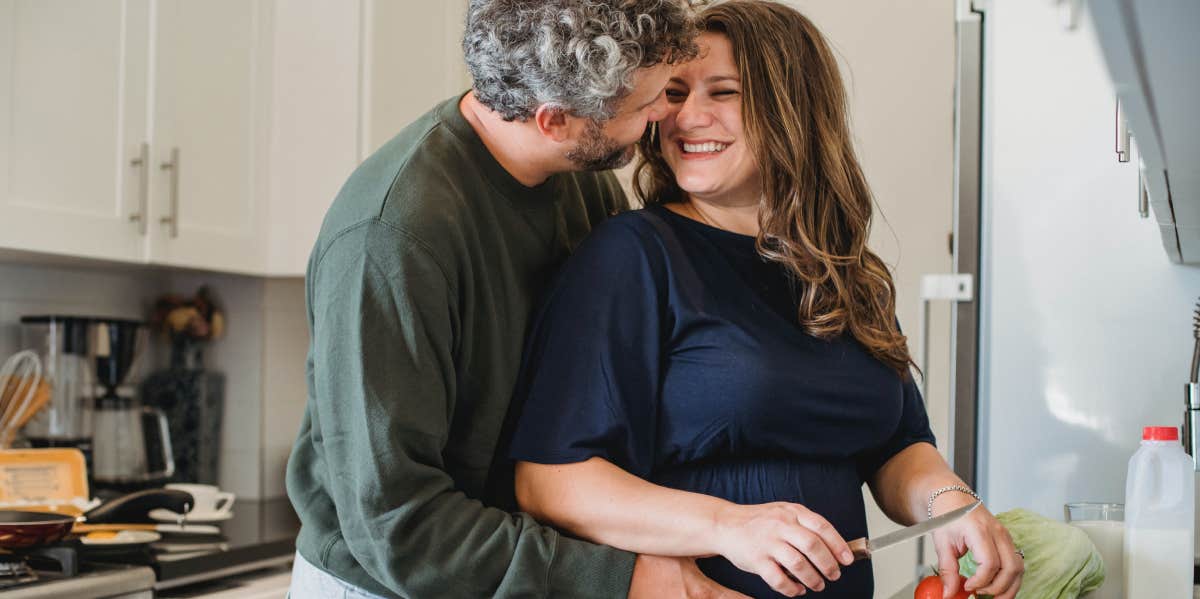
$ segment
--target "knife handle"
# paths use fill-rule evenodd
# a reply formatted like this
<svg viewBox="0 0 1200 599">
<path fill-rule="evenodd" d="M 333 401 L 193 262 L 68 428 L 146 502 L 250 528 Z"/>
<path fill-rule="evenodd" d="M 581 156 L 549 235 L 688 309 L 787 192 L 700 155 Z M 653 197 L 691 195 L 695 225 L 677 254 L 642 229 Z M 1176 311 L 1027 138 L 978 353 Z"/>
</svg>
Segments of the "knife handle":
<svg viewBox="0 0 1200 599">
<path fill-rule="evenodd" d="M 854 557 L 855 562 L 871 558 L 871 552 L 868 539 L 864 537 L 852 540 L 847 543 Z"/>
</svg>

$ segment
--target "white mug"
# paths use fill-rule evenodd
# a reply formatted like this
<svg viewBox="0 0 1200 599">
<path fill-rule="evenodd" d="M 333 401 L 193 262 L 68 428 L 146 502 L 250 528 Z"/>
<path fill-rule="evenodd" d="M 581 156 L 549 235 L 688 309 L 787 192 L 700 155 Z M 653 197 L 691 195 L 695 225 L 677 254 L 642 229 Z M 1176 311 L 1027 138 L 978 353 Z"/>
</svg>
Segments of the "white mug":
<svg viewBox="0 0 1200 599">
<path fill-rule="evenodd" d="M 231 512 L 236 495 L 232 493 L 220 491 L 216 486 L 203 484 L 194 484 L 175 483 L 166 485 L 166 488 L 183 491 L 192 495 L 194 503 L 191 513 L 195 514 L 216 515 L 223 515 Z"/>
</svg>

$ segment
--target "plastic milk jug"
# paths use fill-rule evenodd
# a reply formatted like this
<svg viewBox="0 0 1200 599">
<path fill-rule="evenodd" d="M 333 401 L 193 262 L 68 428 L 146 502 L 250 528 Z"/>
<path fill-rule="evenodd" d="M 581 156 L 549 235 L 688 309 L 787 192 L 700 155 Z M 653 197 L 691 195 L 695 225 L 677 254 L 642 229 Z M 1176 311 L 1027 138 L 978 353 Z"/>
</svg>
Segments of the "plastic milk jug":
<svg viewBox="0 0 1200 599">
<path fill-rule="evenodd" d="M 1125 596 L 1129 599 L 1191 599 L 1193 594 L 1194 522 L 1194 468 L 1191 459 L 1183 450 L 1176 427 L 1145 427 L 1140 447 L 1130 459 L 1126 483 L 1124 559 L 1125 567 Z"/>
</svg>

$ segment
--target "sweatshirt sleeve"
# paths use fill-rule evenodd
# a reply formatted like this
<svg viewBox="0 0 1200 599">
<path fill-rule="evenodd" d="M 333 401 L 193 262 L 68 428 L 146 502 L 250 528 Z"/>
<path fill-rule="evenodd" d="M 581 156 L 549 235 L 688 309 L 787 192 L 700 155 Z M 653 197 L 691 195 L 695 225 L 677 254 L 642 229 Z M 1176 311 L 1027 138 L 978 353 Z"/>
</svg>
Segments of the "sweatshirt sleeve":
<svg viewBox="0 0 1200 599">
<path fill-rule="evenodd" d="M 343 538 L 355 560 L 381 585 L 405 597 L 626 597 L 635 555 L 566 537 L 522 514 L 512 514 L 487 506 L 457 489 L 442 459 L 455 409 L 456 386 L 455 341 L 458 333 L 457 296 L 451 278 L 420 241 L 376 219 L 344 232 L 316 259 L 310 273 L 312 289 L 314 407 L 311 416 L 320 421 L 321 447 L 330 471 L 325 474 Z"/>
</svg>

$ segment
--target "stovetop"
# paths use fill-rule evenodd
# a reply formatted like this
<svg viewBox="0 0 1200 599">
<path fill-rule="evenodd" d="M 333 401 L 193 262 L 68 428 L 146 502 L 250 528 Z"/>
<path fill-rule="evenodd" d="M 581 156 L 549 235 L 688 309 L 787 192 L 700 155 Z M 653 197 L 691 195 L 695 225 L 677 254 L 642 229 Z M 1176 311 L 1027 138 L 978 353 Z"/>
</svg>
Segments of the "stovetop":
<svg viewBox="0 0 1200 599">
<path fill-rule="evenodd" d="M 154 585 L 154 572 L 151 568 L 128 565 L 94 562 L 83 558 L 78 543 L 64 543 L 55 546 L 13 553 L 6 552 L 0 553 L 0 593 L 6 599 L 29 599 L 47 597 L 102 597 L 150 591 Z"/>
<path fill-rule="evenodd" d="M 68 541 L 50 548 L 24 553 L 21 559 L 0 554 L 0 593 L 6 599 L 25 597 L 100 597 L 151 589 L 162 590 L 271 566 L 287 563 L 295 552 L 294 544 L 299 522 L 286 499 L 258 501 L 242 500 L 235 505 L 233 518 L 215 524 L 221 531 L 221 535 L 207 536 L 163 534 L 162 540 L 149 545 L 130 548 L 107 548 L 81 545 L 78 541 Z"/>
</svg>

